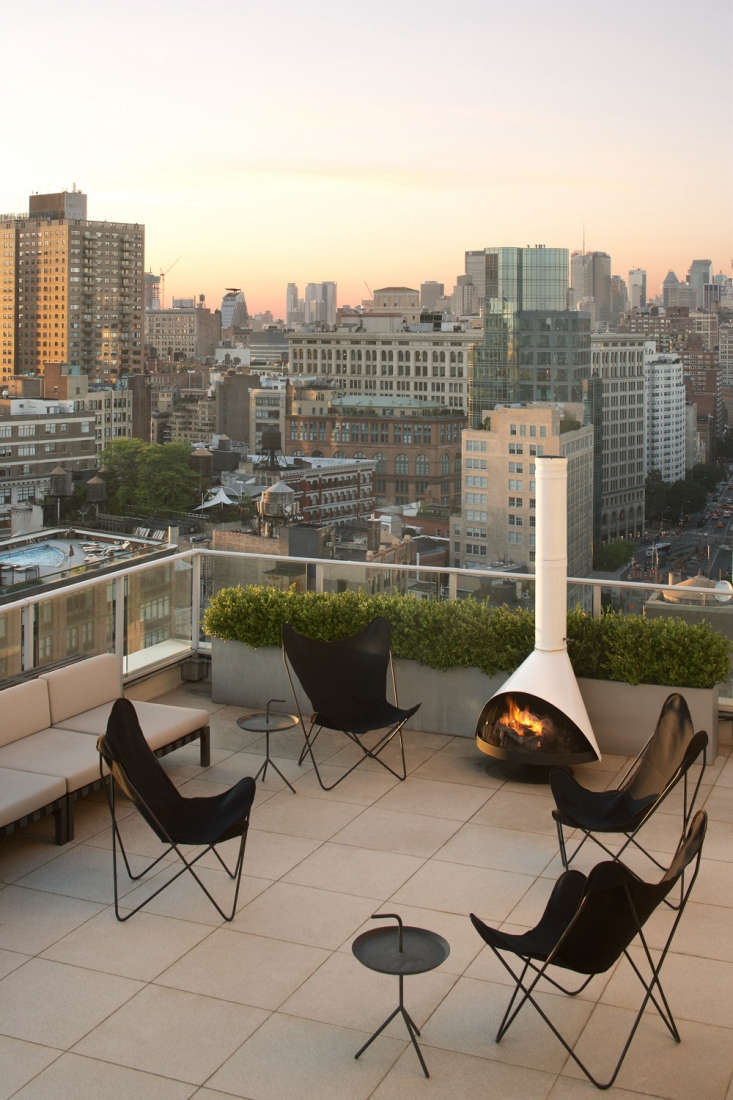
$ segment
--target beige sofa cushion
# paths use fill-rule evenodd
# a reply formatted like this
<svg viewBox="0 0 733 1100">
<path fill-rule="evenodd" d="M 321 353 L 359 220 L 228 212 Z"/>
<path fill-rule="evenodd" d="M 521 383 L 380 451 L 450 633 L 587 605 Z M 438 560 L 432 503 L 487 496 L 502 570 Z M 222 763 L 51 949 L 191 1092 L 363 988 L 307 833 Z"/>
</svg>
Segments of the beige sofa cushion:
<svg viewBox="0 0 733 1100">
<path fill-rule="evenodd" d="M 66 785 L 63 779 L 47 775 L 0 768 L 0 828 L 57 800 L 66 793 Z"/>
<path fill-rule="evenodd" d="M 146 740 L 154 751 L 181 737 L 194 732 L 209 724 L 209 714 L 205 710 L 132 700 L 133 704 Z M 108 719 L 113 703 L 109 702 L 103 705 L 71 717 L 55 725 L 55 728 L 71 730 L 97 737 L 105 733 Z"/>
<path fill-rule="evenodd" d="M 0 707 L 2 715 L 0 722 L 0 746 L 47 728 L 51 725 L 48 692 L 46 682 L 40 678 L 11 687 L 0 692 Z"/>
<path fill-rule="evenodd" d="M 66 781 L 66 791 L 71 792 L 99 779 L 99 756 L 94 739 L 83 734 L 65 730 L 47 729 L 22 739 L 0 747 L 0 768 L 58 777 Z"/>
<path fill-rule="evenodd" d="M 76 662 L 70 665 L 41 675 L 48 685 L 51 725 L 59 725 L 72 715 L 86 711 L 112 701 L 122 694 L 121 674 L 117 657 L 113 654 L 103 654 Z"/>
</svg>

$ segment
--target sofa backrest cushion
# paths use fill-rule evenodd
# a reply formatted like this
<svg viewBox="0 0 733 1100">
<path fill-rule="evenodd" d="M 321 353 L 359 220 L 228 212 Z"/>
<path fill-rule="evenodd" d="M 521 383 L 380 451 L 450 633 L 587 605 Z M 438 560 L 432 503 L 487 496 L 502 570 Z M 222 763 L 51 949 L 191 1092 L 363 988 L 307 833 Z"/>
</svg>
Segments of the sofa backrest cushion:
<svg viewBox="0 0 733 1100">
<path fill-rule="evenodd" d="M 76 662 L 43 675 L 47 683 L 52 725 L 73 716 L 114 700 L 122 694 L 121 674 L 117 657 L 113 654 L 103 654 Z"/>
<path fill-rule="evenodd" d="M 5 745 L 34 733 L 47 729 L 51 724 L 48 691 L 45 680 L 38 678 L 6 689 L 0 692 L 0 707 L 2 711 L 2 721 L 0 721 L 0 745 Z"/>
</svg>

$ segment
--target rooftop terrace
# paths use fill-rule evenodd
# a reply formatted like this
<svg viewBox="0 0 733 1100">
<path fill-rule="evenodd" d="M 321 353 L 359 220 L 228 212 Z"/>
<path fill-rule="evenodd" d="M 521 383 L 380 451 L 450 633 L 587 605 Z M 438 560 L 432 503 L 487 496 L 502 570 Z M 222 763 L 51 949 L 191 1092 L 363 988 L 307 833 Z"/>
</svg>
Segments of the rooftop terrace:
<svg viewBox="0 0 733 1100">
<path fill-rule="evenodd" d="M 469 739 L 408 732 L 408 777 L 403 784 L 369 762 L 330 794 L 320 790 L 309 767 L 298 768 L 298 730 L 272 736 L 275 761 L 296 785 L 296 797 L 273 774 L 257 789 L 237 917 L 225 926 L 191 881 L 182 880 L 124 925 L 113 918 L 109 814 L 101 793 L 82 801 L 76 809 L 76 839 L 62 850 L 54 845 L 48 819 L 0 842 L 0 1097 L 67 1097 L 208 1098 L 231 1096 L 267 1100 L 316 1096 L 329 1100 L 504 1097 L 574 1100 L 595 1095 L 533 1011 L 528 1009 L 499 1046 L 492 1040 L 511 988 L 467 919 L 470 910 L 507 929 L 522 930 L 537 921 L 560 867 L 547 787 L 508 781 Z M 645 1015 L 611 1097 L 733 1098 L 733 777 L 729 723 L 722 722 L 720 757 L 706 770 L 700 800 L 710 817 L 702 869 L 665 966 L 665 985 L 683 1040 L 676 1046 L 655 1013 Z M 420 1043 L 432 1078 L 425 1080 L 402 1025 L 391 1025 L 357 1063 L 353 1054 L 395 1005 L 396 981 L 361 967 L 350 950 L 355 935 L 370 926 L 371 913 L 387 910 L 444 935 L 452 953 L 439 969 L 406 980 L 406 1003 L 422 1032 Z M 202 706 L 211 712 L 213 766 L 202 771 L 194 745 L 170 754 L 162 763 L 186 795 L 216 793 L 259 768 L 265 750 L 261 735 L 241 732 L 235 721 L 246 709 L 214 704 L 203 683 L 167 690 L 163 701 Z M 637 994 L 627 965 L 621 964 L 561 1009 L 566 1028 L 602 1072 L 614 1063 L 618 1036 Z M 679 807 L 666 804 L 647 827 L 646 839 L 663 860 L 674 851 L 680 828 Z M 626 760 L 605 755 L 601 764 L 576 769 L 584 782 L 602 789 L 613 785 Z M 123 822 L 131 849 L 141 857 L 155 854 L 158 841 L 132 810 Z M 324 735 L 318 745 L 331 778 L 351 761 L 350 750 Z M 658 946 L 670 917 L 665 912 L 651 918 L 651 943 Z M 208 886 L 218 891 L 224 877 L 209 860 L 204 873 Z M 128 892 L 131 903 L 143 887 Z"/>
</svg>

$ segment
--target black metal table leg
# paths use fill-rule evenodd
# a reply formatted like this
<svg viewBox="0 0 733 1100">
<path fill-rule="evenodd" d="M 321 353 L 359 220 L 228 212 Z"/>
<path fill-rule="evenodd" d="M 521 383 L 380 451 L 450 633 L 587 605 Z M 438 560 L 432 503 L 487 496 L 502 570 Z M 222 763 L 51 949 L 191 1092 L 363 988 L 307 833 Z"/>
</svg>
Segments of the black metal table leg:
<svg viewBox="0 0 733 1100">
<path fill-rule="evenodd" d="M 403 977 L 401 973 L 398 977 L 399 985 L 399 1003 L 395 1009 L 364 1044 L 354 1056 L 356 1060 L 371 1044 L 397 1015 L 401 1014 L 425 1076 L 429 1078 L 430 1075 L 415 1036 L 420 1035 L 420 1031 L 417 1027 L 404 1006 L 403 985 Z"/>
</svg>

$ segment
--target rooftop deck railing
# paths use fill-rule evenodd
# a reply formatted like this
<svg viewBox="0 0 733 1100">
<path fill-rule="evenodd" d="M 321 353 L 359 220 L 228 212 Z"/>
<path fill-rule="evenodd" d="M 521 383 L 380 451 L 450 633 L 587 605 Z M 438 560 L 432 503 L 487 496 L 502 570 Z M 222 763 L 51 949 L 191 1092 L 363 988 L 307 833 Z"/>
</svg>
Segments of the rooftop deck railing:
<svg viewBox="0 0 733 1100">
<path fill-rule="evenodd" d="M 531 608 L 534 604 L 534 575 L 493 570 L 470 570 L 418 564 L 402 565 L 368 561 L 358 562 L 199 549 L 174 552 L 153 562 L 122 567 L 104 575 L 83 579 L 50 592 L 37 592 L 0 605 L 0 680 L 10 681 L 31 675 L 38 669 L 95 653 L 116 652 L 124 678 L 129 680 L 199 653 L 210 651 L 211 645 L 202 632 L 202 615 L 212 595 L 222 587 L 237 584 L 273 585 L 284 589 L 295 583 L 299 589 L 317 592 L 351 590 L 410 594 L 422 599 L 453 600 L 471 596 L 510 606 Z M 720 632 L 733 638 L 733 603 L 705 588 L 685 587 L 683 603 L 672 603 L 663 596 L 680 598 L 680 589 L 667 584 L 568 578 L 568 607 L 580 606 L 596 617 L 609 606 L 623 613 L 699 615 L 702 610 Z M 733 697 L 733 684 L 729 681 L 720 694 L 726 703 Z"/>
</svg>

